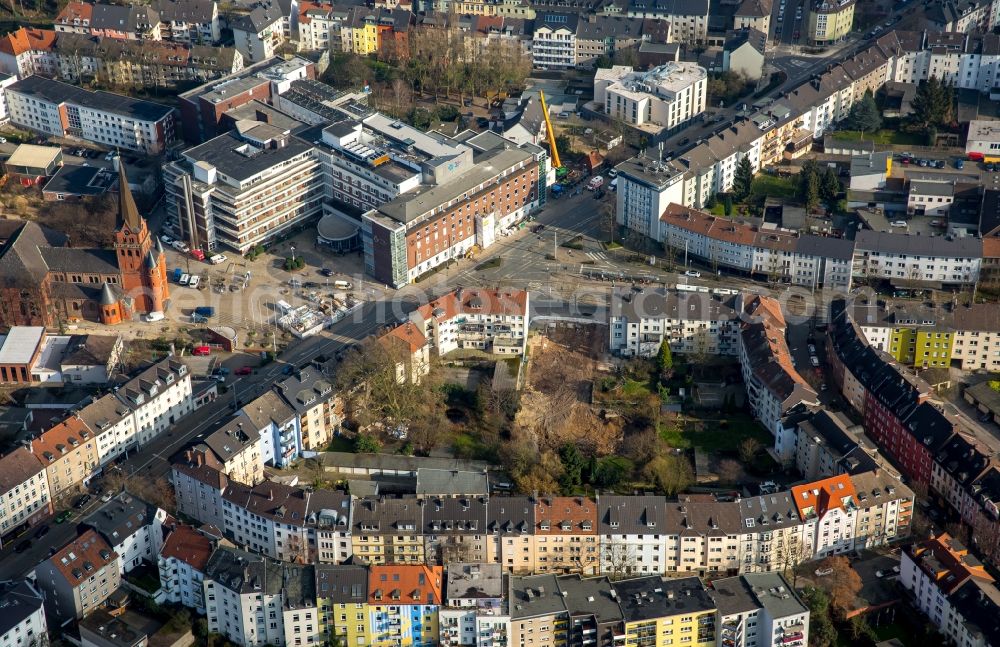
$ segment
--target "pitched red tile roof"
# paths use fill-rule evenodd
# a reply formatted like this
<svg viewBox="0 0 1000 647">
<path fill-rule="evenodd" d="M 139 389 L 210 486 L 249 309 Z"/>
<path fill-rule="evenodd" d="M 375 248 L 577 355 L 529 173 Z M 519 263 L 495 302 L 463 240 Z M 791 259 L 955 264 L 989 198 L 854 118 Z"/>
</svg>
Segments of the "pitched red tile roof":
<svg viewBox="0 0 1000 647">
<path fill-rule="evenodd" d="M 167 559 L 173 558 L 186 563 L 197 570 L 203 572 L 212 553 L 212 542 L 205 536 L 186 524 L 180 524 L 171 531 L 166 540 L 160 554 Z"/>
<path fill-rule="evenodd" d="M 76 1 L 72 1 L 60 12 L 55 20 L 56 24 L 83 26 L 89 26 L 93 11 L 93 4 Z"/>
<path fill-rule="evenodd" d="M 443 568 L 439 566 L 395 564 L 397 565 L 371 566 L 369 572 L 368 603 L 384 605 L 440 605 L 442 601 Z"/>
<path fill-rule="evenodd" d="M 844 509 L 845 500 L 849 497 L 851 502 L 856 505 L 857 495 L 849 475 L 844 474 L 810 483 L 792 487 L 791 490 L 801 518 L 806 519 L 813 515 L 822 516 L 832 509 Z"/>
<path fill-rule="evenodd" d="M 97 532 L 92 529 L 87 531 L 55 553 L 49 560 L 55 569 L 59 571 L 72 587 L 76 587 L 87 580 L 103 567 L 116 561 L 119 556 Z"/>
<path fill-rule="evenodd" d="M 45 30 L 21 27 L 20 29 L 0 37 L 0 52 L 6 53 L 16 57 L 26 52 L 34 50 L 49 50 L 56 41 L 56 32 L 52 30 Z"/>
</svg>

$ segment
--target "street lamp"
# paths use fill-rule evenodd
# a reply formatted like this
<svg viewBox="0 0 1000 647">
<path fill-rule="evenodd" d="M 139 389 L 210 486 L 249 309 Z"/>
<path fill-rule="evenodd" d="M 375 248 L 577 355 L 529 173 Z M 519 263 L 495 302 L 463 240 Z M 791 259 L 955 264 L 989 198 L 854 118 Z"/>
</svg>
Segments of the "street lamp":
<svg viewBox="0 0 1000 647">
<path fill-rule="evenodd" d="M 291 253 L 291 257 L 293 264 L 295 261 L 295 248 L 293 244 L 291 247 L 290 245 Z"/>
</svg>

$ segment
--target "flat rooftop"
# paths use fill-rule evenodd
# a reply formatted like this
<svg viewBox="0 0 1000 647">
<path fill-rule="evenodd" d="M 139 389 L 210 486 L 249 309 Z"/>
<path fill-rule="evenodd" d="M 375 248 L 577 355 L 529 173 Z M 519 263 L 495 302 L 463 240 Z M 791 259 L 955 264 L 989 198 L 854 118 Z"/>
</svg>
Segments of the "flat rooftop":
<svg viewBox="0 0 1000 647">
<path fill-rule="evenodd" d="M 31 361 L 45 333 L 44 327 L 26 326 L 15 326 L 9 331 L 6 336 L 0 337 L 0 365 L 9 365 L 26 364 Z"/>
<path fill-rule="evenodd" d="M 43 187 L 43 191 L 53 193 L 69 195 L 86 196 L 102 195 L 108 191 L 117 180 L 116 174 L 108 169 L 87 166 L 66 164 L 59 168 Z"/>
<path fill-rule="evenodd" d="M 678 62 L 669 62 L 646 71 L 635 71 L 629 66 L 616 66 L 611 69 L 612 72 L 619 71 L 619 76 L 610 87 L 614 87 L 616 92 L 631 95 L 639 99 L 647 95 L 661 96 L 666 93 L 676 94 L 696 83 L 707 78 L 707 71 L 702 67 L 692 63 Z M 613 75 L 601 75 L 609 79 L 614 79 Z"/>
<path fill-rule="evenodd" d="M 973 120 L 969 122 L 969 127 L 967 140 L 971 141 L 975 140 L 1000 141 L 1000 121 L 994 120 Z"/>
<path fill-rule="evenodd" d="M 215 167 L 219 172 L 228 176 L 239 182 L 247 180 L 260 173 L 285 162 L 310 150 L 312 146 L 295 136 L 287 135 L 285 146 L 278 148 L 262 148 L 245 141 L 233 130 L 196 147 L 187 150 L 183 154 L 191 163 L 205 162 Z"/>
<path fill-rule="evenodd" d="M 34 145 L 30 144 L 20 144 L 6 162 L 8 167 L 12 166 L 44 169 L 53 162 L 61 153 L 60 147 Z"/>
<path fill-rule="evenodd" d="M 92 92 L 72 85 L 38 76 L 30 76 L 10 86 L 7 90 L 34 97 L 52 104 L 74 103 L 86 109 L 106 112 L 142 121 L 159 121 L 172 113 L 174 108 L 164 105 L 103 91 Z"/>
</svg>

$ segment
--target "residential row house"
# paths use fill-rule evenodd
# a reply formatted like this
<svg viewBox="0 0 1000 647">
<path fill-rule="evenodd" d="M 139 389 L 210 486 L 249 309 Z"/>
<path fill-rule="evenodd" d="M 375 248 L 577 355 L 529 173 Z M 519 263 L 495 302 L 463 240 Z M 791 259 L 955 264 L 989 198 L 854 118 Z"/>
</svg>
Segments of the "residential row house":
<svg viewBox="0 0 1000 647">
<path fill-rule="evenodd" d="M 190 376 L 187 366 L 170 356 L 146 369 L 114 392 L 103 396 L 78 410 L 62 421 L 27 442 L 27 449 L 44 468 L 49 496 L 53 499 L 58 499 L 86 485 L 101 469 L 149 443 L 194 410 Z"/>
<path fill-rule="evenodd" d="M 741 295 L 738 309 L 742 318 L 738 338 L 738 354 L 749 403 L 754 416 L 775 438 L 773 452 L 776 459 L 784 463 L 790 463 L 795 454 L 795 434 L 788 433 L 781 421 L 792 411 L 798 408 L 819 405 L 818 393 L 796 368 L 786 338 L 786 324 L 780 303 L 773 298 L 761 295 Z"/>
<path fill-rule="evenodd" d="M 120 586 L 121 578 L 118 556 L 96 530 L 89 529 L 58 550 L 34 569 L 34 580 L 45 599 L 45 611 L 50 623 L 60 625 L 78 619 L 103 606 L 105 602 Z"/>
<path fill-rule="evenodd" d="M 789 491 L 727 502 L 708 495 L 685 495 L 673 501 L 657 496 L 539 497 L 497 496 L 352 496 L 329 490 L 307 490 L 266 481 L 255 486 L 240 484 L 206 465 L 174 464 L 172 476 L 179 511 L 200 522 L 219 528 L 229 541 L 273 559 L 291 562 L 339 564 L 446 564 L 453 561 L 499 564 L 505 572 L 629 576 L 651 575 L 686 576 L 732 575 L 785 569 L 801 562 L 895 541 L 908 535 L 913 494 L 889 469 L 839 474 L 832 486 L 822 479 Z"/>
<path fill-rule="evenodd" d="M 0 537 L 5 538 L 15 536 L 25 529 L 39 524 L 51 514 L 53 509 L 46 469 L 40 460 L 24 447 L 18 447 L 0 458 Z"/>
<path fill-rule="evenodd" d="M 186 41 L 177 42 L 143 39 L 126 39 L 62 30 L 49 31 L 23 28 L 0 39 L 0 70 L 23 79 L 36 73 L 75 84 L 94 81 L 106 85 L 132 87 L 172 87 L 183 83 L 216 79 L 243 70 L 244 56 L 234 49 Z"/>
<path fill-rule="evenodd" d="M 947 642 L 970 647 L 984 647 L 1000 642 L 1000 624 L 996 621 L 1000 610 L 1000 593 L 993 578 L 982 563 L 957 539 L 945 532 L 908 547 L 901 552 L 899 583 L 907 593 L 907 599 L 927 617 L 934 628 L 943 635 Z"/>
<path fill-rule="evenodd" d="M 622 644 L 715 647 L 737 632 L 760 638 L 742 644 L 802 646 L 808 638 L 810 613 L 781 574 L 772 573 L 737 576 L 705 584 L 697 577 L 669 578 L 650 576 L 620 579 L 549 574 L 506 577 L 498 565 L 475 562 L 452 562 L 445 566 L 409 565 L 298 565 L 278 562 L 256 554 L 199 540 L 196 553 L 209 627 L 239 647 L 269 644 L 282 647 L 339 641 L 350 645 L 465 646 L 492 647 L 505 644 L 562 646 L 593 644 L 607 646 Z"/>
</svg>

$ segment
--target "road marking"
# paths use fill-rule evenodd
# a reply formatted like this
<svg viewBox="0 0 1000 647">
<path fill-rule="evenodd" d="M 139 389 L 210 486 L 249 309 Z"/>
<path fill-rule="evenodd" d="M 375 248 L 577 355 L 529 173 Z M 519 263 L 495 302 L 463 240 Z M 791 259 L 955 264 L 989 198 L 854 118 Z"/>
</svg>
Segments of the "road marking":
<svg viewBox="0 0 1000 647">
<path fill-rule="evenodd" d="M 586 255 L 593 260 L 597 261 L 601 261 L 606 260 L 607 257 L 605 253 L 601 252 L 587 252 Z"/>
</svg>

